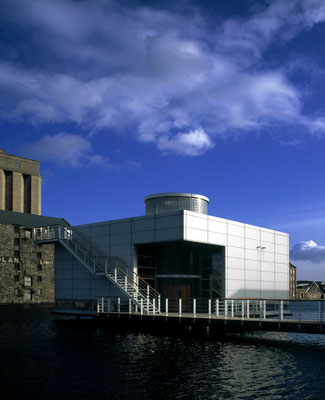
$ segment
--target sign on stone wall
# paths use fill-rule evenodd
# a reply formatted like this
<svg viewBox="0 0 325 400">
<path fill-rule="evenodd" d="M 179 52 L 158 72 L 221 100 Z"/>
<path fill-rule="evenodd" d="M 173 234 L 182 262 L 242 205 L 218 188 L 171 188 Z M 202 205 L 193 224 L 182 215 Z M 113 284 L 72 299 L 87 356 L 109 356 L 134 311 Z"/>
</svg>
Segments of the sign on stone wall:
<svg viewBox="0 0 325 400">
<path fill-rule="evenodd" d="M 0 256 L 0 262 L 5 263 L 19 263 L 19 258 L 15 257 L 8 257 Z"/>
</svg>

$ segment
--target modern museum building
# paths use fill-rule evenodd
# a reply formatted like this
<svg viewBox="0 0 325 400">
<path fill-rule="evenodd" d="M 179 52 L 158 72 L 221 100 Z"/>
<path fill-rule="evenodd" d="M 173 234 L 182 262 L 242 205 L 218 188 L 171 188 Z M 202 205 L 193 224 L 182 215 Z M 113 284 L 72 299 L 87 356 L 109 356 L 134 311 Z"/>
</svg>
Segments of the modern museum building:
<svg viewBox="0 0 325 400">
<path fill-rule="evenodd" d="M 78 236 L 83 245 L 84 250 L 80 250 L 80 246 L 62 238 L 55 246 L 55 298 L 57 302 L 96 300 L 98 296 L 119 297 L 128 297 L 128 283 L 114 274 L 107 272 L 107 262 L 119 264 L 119 270 L 131 270 L 134 275 L 145 280 L 154 291 L 158 292 L 161 298 L 176 299 L 258 298 L 269 299 L 289 299 L 289 234 L 208 215 L 209 199 L 205 196 L 188 193 L 162 193 L 145 197 L 146 215 L 142 216 L 101 222 L 71 227 L 68 233 L 74 239 Z M 98 266 L 101 258 L 106 263 L 100 274 Z"/>
</svg>

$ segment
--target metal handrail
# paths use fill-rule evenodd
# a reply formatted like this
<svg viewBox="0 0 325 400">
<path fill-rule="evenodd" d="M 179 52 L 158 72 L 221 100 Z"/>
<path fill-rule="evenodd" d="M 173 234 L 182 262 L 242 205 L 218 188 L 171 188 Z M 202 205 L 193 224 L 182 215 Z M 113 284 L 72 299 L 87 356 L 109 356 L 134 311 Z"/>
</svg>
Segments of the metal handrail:
<svg viewBox="0 0 325 400">
<path fill-rule="evenodd" d="M 150 290 L 156 293 L 157 296 L 161 295 L 155 289 L 138 274 L 130 269 L 130 267 L 126 264 L 124 260 L 116 256 L 110 257 L 107 256 L 103 253 L 85 237 L 75 228 L 70 225 L 67 221 L 65 221 L 70 227 L 74 234 L 76 233 L 81 239 L 87 243 L 89 247 L 85 247 L 81 242 L 81 246 L 96 258 L 98 257 L 93 253 L 91 249 L 93 249 L 100 254 L 100 256 L 106 259 L 109 259 L 112 264 L 121 272 L 125 275 L 125 272 L 120 268 L 118 264 L 114 263 L 114 259 L 118 260 L 127 270 L 129 272 L 137 278 L 137 280 L 132 279 L 133 283 L 137 285 L 137 281 L 143 282 L 146 289 L 149 285 Z M 49 228 L 54 229 L 58 227 L 61 228 L 66 228 L 60 225 L 55 224 L 44 227 L 35 228 L 35 230 L 40 229 L 45 229 Z"/>
<path fill-rule="evenodd" d="M 110 273 L 114 274 L 114 281 L 120 285 L 126 292 L 128 287 L 124 287 L 117 282 L 117 276 L 124 280 L 126 277 L 129 284 L 144 298 L 154 299 L 158 297 L 159 293 L 141 277 L 129 268 L 125 262 L 115 257 L 117 259 L 122 263 L 126 270 L 125 272 L 117 263 L 113 261 L 113 257 L 109 257 L 105 255 L 88 241 L 83 235 L 74 228 L 69 229 L 66 227 L 59 225 L 51 225 L 44 227 L 34 228 L 34 240 L 43 240 L 56 239 L 64 241 L 69 239 L 73 243 L 75 243 L 90 255 L 90 259 L 93 259 L 95 263 L 94 268 L 95 273 L 97 267 L 108 276 L 107 267 L 110 267 Z M 107 261 L 103 266 L 98 260 L 102 258 Z M 45 232 L 45 237 L 43 237 L 43 232 Z M 54 232 L 54 237 L 50 234 Z M 86 245 L 82 243 L 86 241 Z M 109 277 L 113 279 L 113 275 Z M 85 261 L 88 266 L 90 265 Z"/>
</svg>

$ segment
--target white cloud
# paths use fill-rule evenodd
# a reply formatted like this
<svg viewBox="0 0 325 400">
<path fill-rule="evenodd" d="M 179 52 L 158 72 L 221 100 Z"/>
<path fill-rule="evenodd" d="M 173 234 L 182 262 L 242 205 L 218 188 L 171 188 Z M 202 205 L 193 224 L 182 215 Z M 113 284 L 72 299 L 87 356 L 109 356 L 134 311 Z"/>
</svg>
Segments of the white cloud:
<svg viewBox="0 0 325 400">
<path fill-rule="evenodd" d="M 291 260 L 299 260 L 308 261 L 312 263 L 319 263 L 325 261 L 325 246 L 317 245 L 313 240 L 303 241 L 294 245 L 290 253 Z"/>
<path fill-rule="evenodd" d="M 57 162 L 63 166 L 75 167 L 84 166 L 90 166 L 113 167 L 109 164 L 107 159 L 99 155 L 93 154 L 91 143 L 86 139 L 79 135 L 66 133 L 61 133 L 51 136 L 46 136 L 33 143 L 21 146 L 20 151 L 26 156 L 37 159 L 41 161 L 50 160 Z"/>
<path fill-rule="evenodd" d="M 186 15 L 178 10 L 142 7 L 137 3 L 126 5 L 116 1 L 31 0 L 27 3 L 3 0 L 2 11 L 6 24 L 13 24 L 24 33 L 24 49 L 33 49 L 24 66 L 17 57 L 22 50 L 19 41 L 11 43 L 5 56 L 0 61 L 0 88 L 2 95 L 0 106 L 0 118 L 8 120 L 23 120 L 35 123 L 73 122 L 87 132 L 132 132 L 138 140 L 154 143 L 160 150 L 195 156 L 211 149 L 214 138 L 243 134 L 269 127 L 296 128 L 303 132 L 319 136 L 325 133 L 324 116 L 303 115 L 303 94 L 287 77 L 284 69 L 280 66 L 271 68 L 264 64 L 261 57 L 270 45 L 277 41 L 283 43 L 301 31 L 325 20 L 325 3 L 315 0 L 273 1 L 261 11 L 241 19 L 228 19 L 212 28 L 196 8 L 188 6 Z M 16 52 L 8 51 L 16 46 Z"/>
<path fill-rule="evenodd" d="M 174 152 L 183 155 L 191 156 L 195 156 L 199 155 L 212 148 L 213 144 L 209 136 L 201 129 L 193 130 L 186 133 L 179 133 L 172 137 L 165 136 L 161 136 L 158 141 L 158 148 L 165 152 Z"/>
</svg>

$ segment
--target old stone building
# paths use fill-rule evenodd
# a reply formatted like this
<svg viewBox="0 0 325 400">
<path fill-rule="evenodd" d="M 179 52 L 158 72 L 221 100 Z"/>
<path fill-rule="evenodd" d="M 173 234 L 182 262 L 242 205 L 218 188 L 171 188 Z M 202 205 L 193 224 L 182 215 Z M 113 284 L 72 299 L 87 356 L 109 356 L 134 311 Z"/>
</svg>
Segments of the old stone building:
<svg viewBox="0 0 325 400">
<path fill-rule="evenodd" d="M 0 303 L 24 303 L 28 302 L 41 303 L 54 301 L 54 244 L 35 245 L 32 235 L 32 228 L 30 227 L 1 223 L 0 226 L 0 280 L 1 284 L 0 299 Z"/>
<path fill-rule="evenodd" d="M 297 267 L 295 266 L 291 263 L 289 263 L 289 298 L 292 299 L 296 299 L 297 297 Z"/>
<path fill-rule="evenodd" d="M 301 299 L 312 300 L 317 300 L 324 299 L 325 297 L 325 282 L 315 281 L 298 281 L 297 284 L 297 297 Z"/>
<path fill-rule="evenodd" d="M 39 162 L 34 160 L 29 159 L 12 155 L 6 153 L 5 149 L 0 149 L 0 210 L 3 210 L 41 215 L 41 177 L 39 171 Z"/>
<path fill-rule="evenodd" d="M 0 303 L 5 304 L 11 303 L 15 304 L 22 303 L 54 303 L 54 257 L 55 253 L 54 244 L 35 244 L 33 237 L 33 227 L 56 224 L 66 225 L 66 222 L 62 219 L 41 216 L 24 213 L 19 213 L 0 210 Z"/>
</svg>

